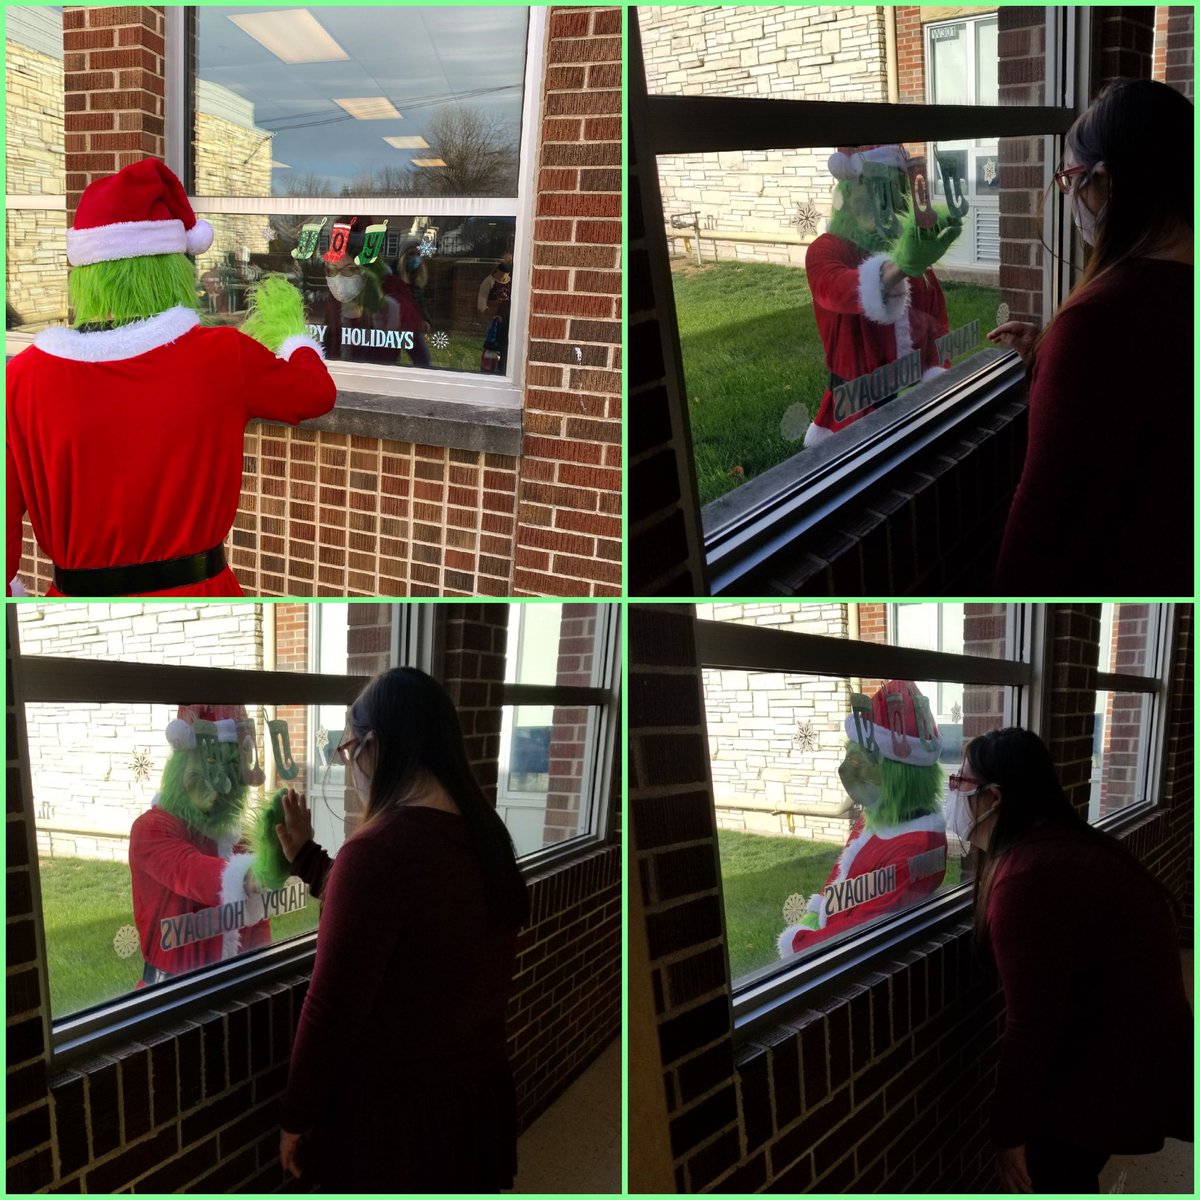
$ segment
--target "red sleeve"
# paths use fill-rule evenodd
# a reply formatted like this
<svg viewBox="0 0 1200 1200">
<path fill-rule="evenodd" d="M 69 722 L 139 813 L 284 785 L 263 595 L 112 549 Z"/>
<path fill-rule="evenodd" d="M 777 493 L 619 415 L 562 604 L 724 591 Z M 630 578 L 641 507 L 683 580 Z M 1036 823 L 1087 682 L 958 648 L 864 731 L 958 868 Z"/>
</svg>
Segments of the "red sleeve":
<svg viewBox="0 0 1200 1200">
<path fill-rule="evenodd" d="M 367 1018 L 376 1005 L 386 971 L 400 935 L 399 914 L 407 910 L 406 902 L 395 894 L 402 878 L 392 843 L 376 838 L 358 838 L 349 840 L 339 852 L 326 882 L 313 975 L 305 998 L 292 1051 L 287 1088 L 281 1106 L 281 1123 L 286 1132 L 305 1133 L 311 1130 L 334 1077 L 353 1043 L 363 1036 Z M 380 905 L 386 899 L 389 919 L 380 920 Z"/>
<path fill-rule="evenodd" d="M 174 895 L 185 897 L 211 908 L 220 902 L 223 874 L 228 865 L 226 859 L 205 853 L 180 835 L 171 818 L 164 820 L 136 820 L 131 830 L 130 855 L 131 863 Z"/>
<path fill-rule="evenodd" d="M 305 335 L 286 339 L 278 356 L 240 331 L 237 336 L 248 419 L 260 418 L 294 424 L 304 419 L 320 416 L 332 409 L 336 399 L 336 386 L 323 360 L 317 343 Z"/>
<path fill-rule="evenodd" d="M 809 246 L 805 258 L 805 271 L 814 302 L 827 311 L 850 314 L 863 312 L 859 291 L 859 269 L 845 262 L 841 240 L 829 235 L 822 235 Z"/>
<path fill-rule="evenodd" d="M 991 1116 L 992 1139 L 1002 1149 L 1023 1145 L 1042 1122 L 1049 1082 L 1045 1075 L 1066 1024 L 1073 943 L 1070 915 L 1072 903 L 1069 889 L 1057 871 L 1009 871 L 996 879 L 988 904 L 987 917 L 990 940 L 1005 999 L 1006 1017 Z"/>
</svg>

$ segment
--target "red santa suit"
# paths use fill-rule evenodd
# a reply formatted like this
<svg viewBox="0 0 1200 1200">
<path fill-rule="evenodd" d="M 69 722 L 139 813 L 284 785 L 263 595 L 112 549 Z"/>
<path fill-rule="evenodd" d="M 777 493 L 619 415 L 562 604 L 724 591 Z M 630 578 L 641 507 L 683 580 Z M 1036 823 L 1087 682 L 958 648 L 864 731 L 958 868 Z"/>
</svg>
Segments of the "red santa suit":
<svg viewBox="0 0 1200 1200">
<path fill-rule="evenodd" d="M 59 570 L 120 567 L 196 556 L 222 546 L 235 520 L 242 485 L 244 428 L 254 418 L 293 424 L 331 410 L 337 392 L 316 343 L 304 335 L 286 339 L 277 355 L 232 327 L 201 328 L 196 312 L 179 306 L 126 326 L 84 334 L 64 327 L 47 328 L 7 366 L 7 576 L 12 581 L 20 566 L 23 515 L 27 510 L 37 541 Z M 134 594 L 216 596 L 243 594 L 227 566 L 202 582 Z"/>
<path fill-rule="evenodd" d="M 947 841 L 943 815 L 932 813 L 867 833 L 863 816 L 854 825 L 842 854 L 821 891 L 809 899 L 808 910 L 818 915 L 818 929 L 790 925 L 779 938 L 780 955 L 795 953 L 846 930 L 908 906 L 935 892 L 944 878 Z"/>
<path fill-rule="evenodd" d="M 169 975 L 176 975 L 235 956 L 243 951 L 270 944 L 270 929 L 259 895 L 245 896 L 245 878 L 253 861 L 244 844 L 210 839 L 172 814 L 155 806 L 132 822 L 129 852 L 134 918 L 146 964 Z M 226 905 L 220 920 L 213 916 L 188 922 L 187 916 Z M 219 930 L 210 936 L 194 939 L 208 929 Z M 233 923 L 244 922 L 240 931 Z M 169 922 L 164 934 L 163 921 Z"/>
<path fill-rule="evenodd" d="M 944 295 L 932 269 L 919 279 L 905 277 L 898 292 L 884 294 L 880 270 L 890 257 L 885 253 L 870 253 L 831 233 L 822 234 L 806 249 L 806 273 L 813 300 L 813 308 L 829 371 L 847 383 L 918 350 L 921 355 L 921 378 L 932 378 L 950 364 L 938 357 L 935 339 L 948 333 L 948 318 Z M 816 416 L 806 432 L 805 445 L 812 445 L 871 411 L 868 406 L 853 411 L 845 399 L 837 403 L 832 388 L 827 385 Z"/>
</svg>

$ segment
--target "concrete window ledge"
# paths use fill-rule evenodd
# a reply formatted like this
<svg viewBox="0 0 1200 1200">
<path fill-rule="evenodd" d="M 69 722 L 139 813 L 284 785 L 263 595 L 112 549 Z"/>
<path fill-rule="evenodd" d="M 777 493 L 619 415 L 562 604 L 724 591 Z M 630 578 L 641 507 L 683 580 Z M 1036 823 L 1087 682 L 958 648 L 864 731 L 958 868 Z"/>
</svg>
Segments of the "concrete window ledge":
<svg viewBox="0 0 1200 1200">
<path fill-rule="evenodd" d="M 522 414 L 520 409 L 440 400 L 375 395 L 357 392 L 339 391 L 335 408 L 325 416 L 301 422 L 303 428 L 480 452 L 516 456 L 521 452 Z"/>
</svg>

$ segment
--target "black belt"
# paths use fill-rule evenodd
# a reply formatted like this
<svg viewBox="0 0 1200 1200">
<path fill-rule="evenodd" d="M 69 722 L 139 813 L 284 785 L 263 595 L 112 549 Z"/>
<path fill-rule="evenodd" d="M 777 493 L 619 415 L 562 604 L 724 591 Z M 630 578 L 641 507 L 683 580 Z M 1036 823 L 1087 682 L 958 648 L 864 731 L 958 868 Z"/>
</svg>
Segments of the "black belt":
<svg viewBox="0 0 1200 1200">
<path fill-rule="evenodd" d="M 218 575 L 226 566 L 224 547 L 219 544 L 211 549 L 194 555 L 153 562 L 117 567 L 67 570 L 55 565 L 53 569 L 54 588 L 63 595 L 93 597 L 118 597 L 157 592 L 201 583 Z"/>
<path fill-rule="evenodd" d="M 155 967 L 148 963 L 144 963 L 143 982 L 146 986 L 151 986 L 158 983 L 165 982 L 173 978 L 173 975 Z"/>
</svg>

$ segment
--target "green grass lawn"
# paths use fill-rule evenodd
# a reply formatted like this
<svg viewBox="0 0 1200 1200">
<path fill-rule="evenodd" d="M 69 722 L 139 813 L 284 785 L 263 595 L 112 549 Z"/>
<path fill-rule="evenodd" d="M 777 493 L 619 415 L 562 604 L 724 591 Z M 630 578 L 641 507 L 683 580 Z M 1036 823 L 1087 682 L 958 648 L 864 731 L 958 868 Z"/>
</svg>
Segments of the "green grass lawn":
<svg viewBox="0 0 1200 1200">
<path fill-rule="evenodd" d="M 724 262 L 700 267 L 679 267 L 673 275 L 692 434 L 701 503 L 706 503 L 797 453 L 803 443 L 784 439 L 779 429 L 782 415 L 795 402 L 805 403 L 812 418 L 829 378 L 804 270 L 779 264 Z M 981 339 L 994 325 L 1000 297 L 997 289 L 944 281 L 950 330 L 979 319 Z"/>
<path fill-rule="evenodd" d="M 114 938 L 121 926 L 134 925 L 129 868 L 123 863 L 57 857 L 39 859 L 53 1019 L 63 1017 L 131 991 L 142 976 L 143 962 L 140 952 L 121 959 L 114 947 Z M 311 899 L 304 909 L 271 918 L 272 938 L 276 942 L 314 928 L 319 908 Z"/>
<path fill-rule="evenodd" d="M 777 938 L 786 925 L 782 912 L 785 901 L 793 892 L 808 896 L 824 885 L 840 853 L 840 846 L 797 838 L 751 834 L 723 829 L 718 835 L 731 971 L 735 980 L 778 961 Z M 960 860 L 950 857 L 943 886 L 952 886 L 960 882 Z"/>
</svg>

